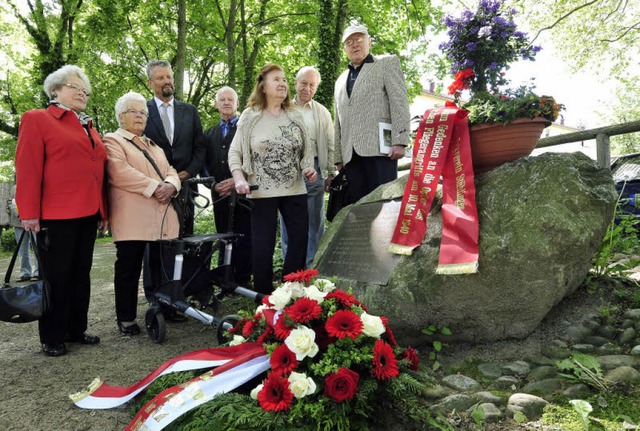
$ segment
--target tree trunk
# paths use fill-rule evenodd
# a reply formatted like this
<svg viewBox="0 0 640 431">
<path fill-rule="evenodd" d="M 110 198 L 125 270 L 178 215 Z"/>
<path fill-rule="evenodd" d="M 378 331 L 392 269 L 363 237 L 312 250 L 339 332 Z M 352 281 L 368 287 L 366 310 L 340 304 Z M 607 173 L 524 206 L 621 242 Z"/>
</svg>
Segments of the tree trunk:
<svg viewBox="0 0 640 431">
<path fill-rule="evenodd" d="M 319 48 L 318 63 L 318 68 L 322 79 L 315 98 L 320 103 L 331 110 L 333 105 L 334 89 L 334 84 L 340 72 L 339 68 L 342 51 L 341 35 L 345 27 L 348 8 L 348 0 L 319 0 L 320 7 L 319 12 L 318 43 Z"/>
</svg>

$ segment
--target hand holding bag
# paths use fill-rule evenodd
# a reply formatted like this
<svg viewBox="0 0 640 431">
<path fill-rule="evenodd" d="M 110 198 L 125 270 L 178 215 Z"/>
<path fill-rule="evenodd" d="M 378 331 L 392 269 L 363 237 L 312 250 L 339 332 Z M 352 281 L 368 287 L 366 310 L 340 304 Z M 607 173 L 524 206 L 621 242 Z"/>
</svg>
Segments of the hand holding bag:
<svg viewBox="0 0 640 431">
<path fill-rule="evenodd" d="M 49 283 L 45 280 L 38 250 L 33 232 L 24 231 L 20 237 L 6 273 L 4 283 L 0 290 L 0 320 L 15 323 L 22 323 L 31 322 L 39 319 L 46 311 L 49 305 L 50 288 Z M 19 252 L 20 246 L 26 234 L 30 235 L 31 245 L 38 263 L 39 273 L 40 279 L 32 282 L 18 285 L 11 285 L 10 278 Z"/>
<path fill-rule="evenodd" d="M 329 222 L 331 222 L 340 210 L 347 205 L 347 193 L 348 181 L 344 169 L 339 172 L 337 176 L 333 178 L 330 184 L 329 197 L 328 201 L 326 217 Z"/>
</svg>

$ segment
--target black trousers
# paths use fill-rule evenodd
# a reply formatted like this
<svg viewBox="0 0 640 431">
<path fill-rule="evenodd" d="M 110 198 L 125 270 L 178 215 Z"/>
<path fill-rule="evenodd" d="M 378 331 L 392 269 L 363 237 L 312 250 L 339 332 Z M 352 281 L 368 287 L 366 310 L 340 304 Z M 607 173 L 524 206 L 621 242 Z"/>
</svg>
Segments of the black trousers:
<svg viewBox="0 0 640 431">
<path fill-rule="evenodd" d="M 308 223 L 307 194 L 301 195 L 254 199 L 255 206 L 251 214 L 252 246 L 252 257 L 254 280 L 254 287 L 256 291 L 267 294 L 273 292 L 273 259 L 278 221 L 278 210 L 282 216 L 288 235 L 288 248 L 283 267 L 283 276 L 305 268 L 308 233 Z"/>
<path fill-rule="evenodd" d="M 244 235 L 244 236 L 236 241 L 233 247 L 231 265 L 233 272 L 235 281 L 241 285 L 246 286 L 250 279 L 252 270 L 251 221 L 251 212 L 243 207 L 236 206 L 232 223 L 230 224 L 230 217 L 229 198 L 223 199 L 212 191 L 212 195 L 214 218 L 217 233 L 222 233 L 230 231 Z M 224 249 L 219 252 L 218 266 L 223 264 L 225 255 Z"/>
<path fill-rule="evenodd" d="M 64 342 L 66 336 L 74 337 L 82 334 L 87 330 L 88 314 L 90 298 L 90 272 L 92 264 L 94 246 L 97 230 L 98 215 L 83 218 L 60 220 L 41 220 L 42 229 L 38 234 L 37 241 L 41 256 L 41 274 L 49 281 L 51 289 L 50 308 L 39 320 L 39 334 L 41 343 L 52 344 L 59 344 Z"/>
<path fill-rule="evenodd" d="M 391 159 L 386 156 L 363 157 L 354 152 L 351 159 L 344 167 L 349 184 L 347 190 L 347 202 L 345 205 L 356 203 L 359 199 L 375 190 L 378 186 L 397 179 L 397 161 Z"/>
<path fill-rule="evenodd" d="M 160 285 L 160 256 L 159 245 L 153 242 L 143 241 L 119 241 L 115 243 L 117 252 L 114 267 L 114 278 L 115 300 L 116 317 L 118 321 L 131 322 L 136 319 L 137 311 L 139 279 L 142 267 L 143 258 L 148 243 L 149 245 L 149 258 L 151 285 L 154 289 Z"/>
</svg>

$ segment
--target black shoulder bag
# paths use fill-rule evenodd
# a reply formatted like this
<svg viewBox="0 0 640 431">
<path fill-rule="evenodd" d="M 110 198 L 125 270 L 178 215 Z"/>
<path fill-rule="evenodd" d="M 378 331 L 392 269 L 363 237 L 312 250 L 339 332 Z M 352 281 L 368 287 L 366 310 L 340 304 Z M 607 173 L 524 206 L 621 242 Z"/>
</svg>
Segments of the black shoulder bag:
<svg viewBox="0 0 640 431">
<path fill-rule="evenodd" d="M 330 184 L 329 195 L 326 216 L 327 220 L 331 222 L 340 210 L 347 205 L 347 193 L 348 181 L 344 169 L 339 172 L 337 176 L 333 178 Z"/>
<path fill-rule="evenodd" d="M 182 188 L 178 195 L 172 198 L 171 202 L 178 216 L 180 227 L 180 232 L 179 236 L 182 237 L 183 235 L 183 227 L 185 214 L 184 214 L 186 206 L 186 195 L 182 191 L 186 188 Z M 134 147 L 138 149 L 142 152 L 144 156 L 154 169 L 162 181 L 164 181 L 164 178 L 156 163 L 146 150 L 138 146 L 133 140 L 129 140 Z"/>
<path fill-rule="evenodd" d="M 47 310 L 49 306 L 50 294 L 50 287 L 45 278 L 38 249 L 33 232 L 24 231 L 20 237 L 6 273 L 3 286 L 0 289 L 0 320 L 15 323 L 22 323 L 31 322 L 39 319 Z M 31 245 L 38 263 L 39 280 L 28 283 L 17 285 L 11 285 L 10 278 L 23 240 L 26 234 L 30 235 Z"/>
</svg>

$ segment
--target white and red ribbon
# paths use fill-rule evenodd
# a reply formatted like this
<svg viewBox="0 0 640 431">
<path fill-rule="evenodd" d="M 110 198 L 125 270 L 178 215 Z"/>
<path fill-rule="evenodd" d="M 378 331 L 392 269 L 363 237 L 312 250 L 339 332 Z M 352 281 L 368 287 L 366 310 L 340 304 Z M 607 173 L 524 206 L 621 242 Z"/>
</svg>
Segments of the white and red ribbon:
<svg viewBox="0 0 640 431">
<path fill-rule="evenodd" d="M 216 396 L 230 391 L 266 371 L 270 368 L 269 358 L 261 344 L 251 342 L 229 347 L 198 350 L 171 359 L 140 381 L 128 387 L 110 386 L 97 379 L 89 385 L 88 390 L 69 396 L 78 407 L 89 409 L 106 409 L 116 407 L 129 401 L 159 377 L 168 373 L 213 367 L 218 367 L 190 381 L 167 389 L 159 394 L 144 406 L 125 430 L 160 430 L 186 412 L 210 400 Z"/>
</svg>

